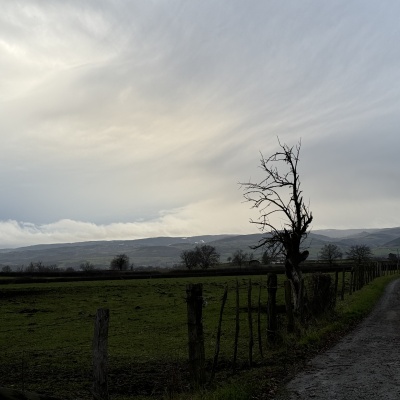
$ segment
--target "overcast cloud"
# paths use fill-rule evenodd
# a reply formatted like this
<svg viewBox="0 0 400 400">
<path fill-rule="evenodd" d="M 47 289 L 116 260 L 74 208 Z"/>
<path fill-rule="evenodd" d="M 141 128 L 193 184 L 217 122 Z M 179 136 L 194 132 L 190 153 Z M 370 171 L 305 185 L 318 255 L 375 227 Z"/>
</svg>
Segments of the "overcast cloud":
<svg viewBox="0 0 400 400">
<path fill-rule="evenodd" d="M 290 145 L 302 140 L 300 171 L 304 193 L 314 214 L 313 228 L 378 228 L 400 226 L 400 187 L 399 183 L 400 113 L 400 3 L 396 0 L 378 2 L 370 0 L 325 2 L 317 1 L 168 1 L 89 0 L 85 1 L 2 0 L 0 18 L 0 179 L 2 191 L 0 206 L 0 247 L 13 247 L 38 243 L 46 243 L 225 233 L 253 233 L 257 230 L 248 220 L 257 216 L 244 201 L 238 182 L 260 179 L 259 152 L 268 155 L 277 150 L 277 138 Z"/>
</svg>

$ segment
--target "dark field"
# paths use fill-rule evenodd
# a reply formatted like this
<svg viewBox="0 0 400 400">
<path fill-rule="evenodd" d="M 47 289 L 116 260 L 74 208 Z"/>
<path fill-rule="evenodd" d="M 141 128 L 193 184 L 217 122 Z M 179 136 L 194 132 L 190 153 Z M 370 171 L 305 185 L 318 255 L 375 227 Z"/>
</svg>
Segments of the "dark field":
<svg viewBox="0 0 400 400">
<path fill-rule="evenodd" d="M 188 389 L 187 360 L 186 284 L 203 282 L 203 294 L 206 302 L 203 312 L 206 357 L 210 366 L 214 351 L 221 300 L 226 285 L 230 288 L 224 314 L 218 377 L 228 373 L 233 354 L 235 318 L 235 295 L 236 277 L 204 278 L 85 282 L 2 285 L 0 293 L 0 312 L 1 316 L 0 339 L 0 385 L 20 389 L 42 392 L 65 398 L 90 398 L 92 343 L 95 316 L 97 308 L 108 308 L 110 312 L 109 343 L 109 387 L 111 398 L 150 396 L 159 397 L 166 396 L 170 393 L 184 391 Z M 239 365 L 247 365 L 249 339 L 247 305 L 248 277 L 239 277 L 240 293 L 241 320 L 238 356 Z M 255 334 L 254 361 L 259 362 L 257 338 L 257 307 L 260 286 L 263 306 L 267 302 L 266 277 L 253 277 L 252 284 L 253 325 Z M 263 313 L 261 320 L 262 333 L 266 328 L 266 319 Z M 278 291 L 278 295 L 283 303 L 283 291 Z"/>
<path fill-rule="evenodd" d="M 273 393 L 286 376 L 306 359 L 330 345 L 357 323 L 370 311 L 389 281 L 398 277 L 397 271 L 384 271 L 384 275 L 349 295 L 349 272 L 346 273 L 346 292 L 343 302 L 338 298 L 334 314 L 312 321 L 295 334 L 285 334 L 285 317 L 280 315 L 278 321 L 281 328 L 278 346 L 272 349 L 266 342 L 267 276 L 213 277 L 99 281 L 16 284 L 4 284 L 0 286 L 0 386 L 48 394 L 67 399 L 91 399 L 92 373 L 92 345 L 95 317 L 98 308 L 109 308 L 110 314 L 108 351 L 109 357 L 109 392 L 112 400 L 160 398 L 165 399 L 222 400 L 255 398 L 249 393 Z M 225 287 L 229 288 L 223 319 L 220 356 L 213 390 L 189 395 L 186 287 L 188 283 L 203 283 L 203 295 L 205 302 L 203 313 L 207 374 L 210 373 L 215 349 L 221 302 Z M 235 297 L 236 279 L 240 288 L 240 327 L 237 370 L 233 375 L 232 366 L 235 332 Z M 253 361 L 255 368 L 249 370 L 248 288 L 250 277 L 252 281 L 252 319 L 254 336 Z M 260 329 L 265 360 L 261 359 L 258 344 L 258 297 L 261 292 Z M 283 275 L 278 275 L 277 304 L 284 304 Z M 306 282 L 313 274 L 305 274 Z"/>
</svg>

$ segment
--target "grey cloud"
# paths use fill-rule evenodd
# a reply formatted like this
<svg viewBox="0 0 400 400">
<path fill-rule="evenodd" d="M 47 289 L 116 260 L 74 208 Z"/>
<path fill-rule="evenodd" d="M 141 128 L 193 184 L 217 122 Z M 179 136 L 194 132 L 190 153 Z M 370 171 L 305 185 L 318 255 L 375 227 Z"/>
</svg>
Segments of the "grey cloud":
<svg viewBox="0 0 400 400">
<path fill-rule="evenodd" d="M 0 79 L 1 94 L 0 129 L 8 135 L 2 142 L 0 179 L 6 195 L 1 202 L 0 219 L 12 219 L 40 224 L 67 218 L 98 223 L 155 219 L 160 209 L 195 210 L 189 205 L 211 199 L 216 207 L 224 201 L 219 213 L 226 213 L 228 203 L 242 208 L 237 182 L 260 176 L 258 165 L 260 151 L 267 155 L 276 149 L 278 135 L 284 142 L 295 143 L 302 137 L 304 182 L 322 225 L 334 220 L 337 213 L 354 215 L 355 204 L 346 211 L 344 193 L 372 210 L 372 201 L 395 200 L 399 193 L 393 184 L 397 162 L 394 149 L 398 147 L 398 109 L 400 105 L 399 32 L 397 17 L 400 6 L 395 0 L 382 5 L 372 1 L 304 2 L 221 1 L 196 2 L 174 1 L 166 2 L 50 2 L 28 1 L 7 7 L 1 18 L 0 30 L 7 56 L 0 56 L 0 66 L 5 73 Z M 378 190 L 365 198 L 372 185 Z"/>
</svg>

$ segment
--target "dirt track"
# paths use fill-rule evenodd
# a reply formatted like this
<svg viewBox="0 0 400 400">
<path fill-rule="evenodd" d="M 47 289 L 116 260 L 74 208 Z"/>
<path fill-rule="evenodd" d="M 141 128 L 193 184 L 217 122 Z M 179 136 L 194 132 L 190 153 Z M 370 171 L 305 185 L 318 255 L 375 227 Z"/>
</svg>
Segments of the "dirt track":
<svg viewBox="0 0 400 400">
<path fill-rule="evenodd" d="M 400 279 L 389 284 L 384 294 L 372 312 L 353 332 L 346 336 L 331 349 L 317 356 L 307 364 L 303 372 L 299 373 L 285 388 L 285 392 L 275 398 L 281 400 L 301 400 L 305 399 L 330 400 L 336 399 L 345 400 L 355 400 L 366 399 L 370 400 L 385 399 L 400 399 Z"/>
</svg>

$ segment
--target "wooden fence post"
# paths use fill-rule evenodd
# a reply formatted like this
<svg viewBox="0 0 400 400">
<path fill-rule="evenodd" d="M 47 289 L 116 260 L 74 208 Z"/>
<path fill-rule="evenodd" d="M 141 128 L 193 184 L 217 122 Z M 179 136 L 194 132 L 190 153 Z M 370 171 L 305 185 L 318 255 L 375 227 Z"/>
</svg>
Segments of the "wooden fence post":
<svg viewBox="0 0 400 400">
<path fill-rule="evenodd" d="M 215 371 L 218 363 L 218 359 L 220 350 L 220 341 L 221 337 L 222 323 L 223 313 L 227 298 L 228 291 L 228 287 L 226 285 L 225 290 L 222 298 L 222 302 L 220 312 L 218 327 L 217 334 L 216 344 L 213 362 L 210 379 L 210 383 L 212 382 L 215 375 Z"/>
<path fill-rule="evenodd" d="M 257 319 L 258 339 L 258 345 L 261 359 L 262 357 L 263 359 L 263 348 L 262 343 L 261 324 L 261 290 L 262 286 L 260 281 L 258 300 L 258 310 Z"/>
<path fill-rule="evenodd" d="M 345 267 L 343 267 L 342 276 L 342 283 L 341 294 L 341 298 L 342 302 L 344 300 L 345 288 Z"/>
<path fill-rule="evenodd" d="M 189 372 L 193 389 L 197 389 L 205 383 L 205 362 L 204 339 L 202 316 L 203 303 L 202 290 L 202 284 L 190 284 L 186 286 L 187 300 L 188 336 L 189 358 Z"/>
<path fill-rule="evenodd" d="M 268 313 L 267 338 L 269 343 L 274 344 L 276 340 L 277 328 L 277 314 L 276 303 L 277 281 L 277 275 L 273 273 L 269 273 L 267 281 L 268 297 L 267 309 Z"/>
<path fill-rule="evenodd" d="M 25 391 L 25 350 L 22 350 L 22 359 L 21 372 L 22 374 L 21 379 L 22 391 Z"/>
<path fill-rule="evenodd" d="M 361 290 L 365 285 L 366 283 L 366 279 L 367 267 L 365 263 L 364 263 L 359 267 L 361 268 L 360 281 L 359 289 Z"/>
<path fill-rule="evenodd" d="M 335 272 L 334 293 L 334 305 L 336 306 L 338 291 L 339 276 L 339 272 L 337 269 Z"/>
<path fill-rule="evenodd" d="M 235 372 L 237 357 L 238 341 L 239 337 L 240 323 L 240 319 L 239 298 L 239 284 L 237 278 L 236 280 L 236 307 L 235 328 L 235 337 L 234 344 L 233 365 L 233 369 Z"/>
<path fill-rule="evenodd" d="M 354 272 L 354 267 L 352 267 L 350 273 L 349 291 L 349 295 L 352 295 L 353 291 Z"/>
<path fill-rule="evenodd" d="M 94 400 L 108 400 L 108 382 L 107 378 L 108 368 L 108 356 L 107 351 L 109 316 L 109 309 L 98 309 L 97 312 L 94 331 L 93 346 L 93 381 L 92 394 Z"/>
<path fill-rule="evenodd" d="M 303 277 L 300 282 L 300 286 L 299 303 L 299 311 L 300 319 L 303 324 L 305 316 L 304 309 L 305 291 L 305 281 Z"/>
<path fill-rule="evenodd" d="M 252 282 L 250 278 L 249 280 L 248 293 L 248 314 L 249 334 L 249 366 L 252 367 L 253 361 L 253 356 L 252 358 L 253 352 L 254 341 L 253 336 L 253 331 L 252 310 Z"/>
<path fill-rule="evenodd" d="M 294 317 L 292 305 L 292 291 L 291 284 L 289 280 L 286 280 L 284 284 L 285 290 L 285 303 L 286 307 L 287 325 L 287 332 L 289 333 L 293 333 L 294 331 Z"/>
</svg>

